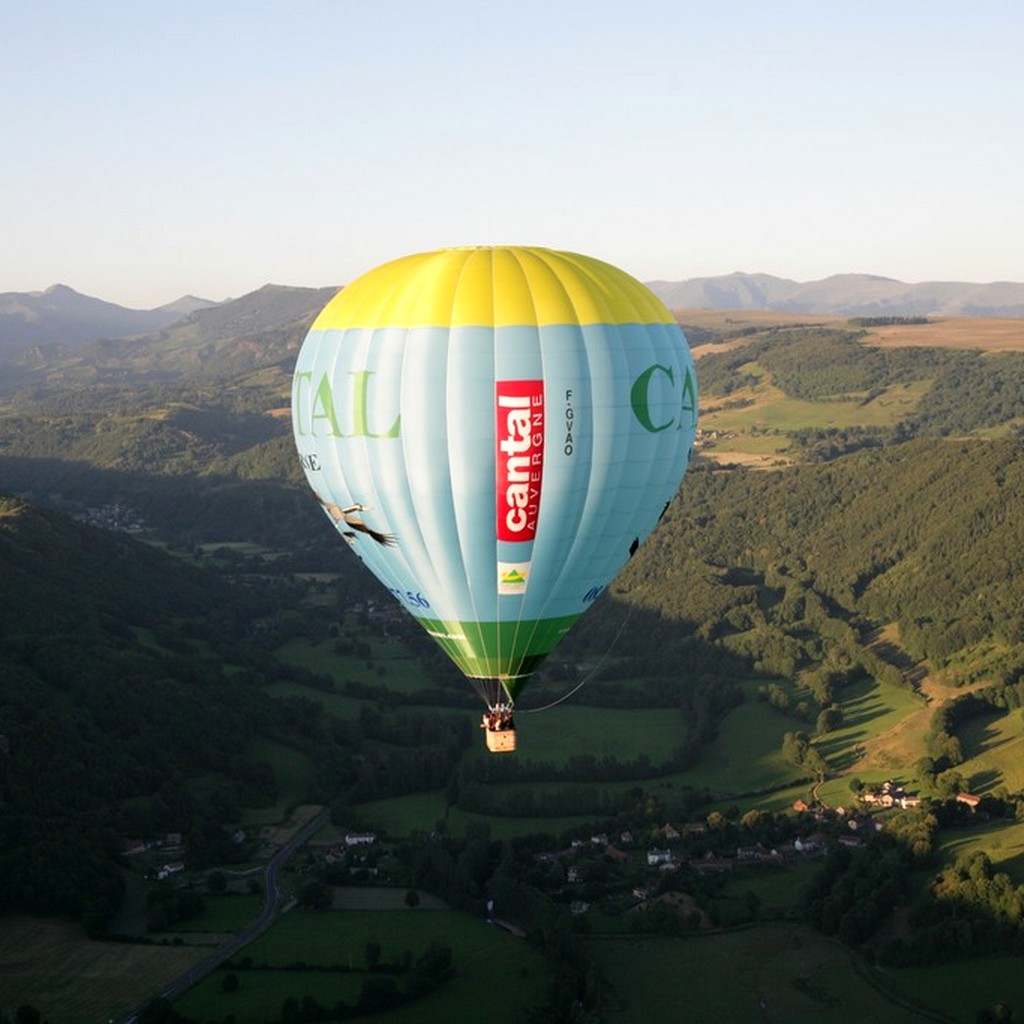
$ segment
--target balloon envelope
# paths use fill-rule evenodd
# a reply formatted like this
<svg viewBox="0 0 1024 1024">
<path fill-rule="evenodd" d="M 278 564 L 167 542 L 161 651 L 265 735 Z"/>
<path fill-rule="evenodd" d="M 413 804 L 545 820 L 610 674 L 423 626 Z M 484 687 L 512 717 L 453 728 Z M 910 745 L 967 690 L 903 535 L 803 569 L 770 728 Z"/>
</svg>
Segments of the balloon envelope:
<svg viewBox="0 0 1024 1024">
<path fill-rule="evenodd" d="M 292 413 L 295 440 L 308 481 L 333 522 L 366 565 L 472 680 L 481 680 L 486 699 L 496 701 L 499 684 L 512 701 L 551 649 L 605 588 L 655 525 L 683 478 L 696 432 L 697 388 L 693 362 L 682 331 L 659 299 L 635 279 L 606 263 L 576 254 L 528 247 L 482 247 L 444 250 L 404 257 L 371 271 L 340 291 L 313 323 L 299 354 L 293 380 Z"/>
</svg>

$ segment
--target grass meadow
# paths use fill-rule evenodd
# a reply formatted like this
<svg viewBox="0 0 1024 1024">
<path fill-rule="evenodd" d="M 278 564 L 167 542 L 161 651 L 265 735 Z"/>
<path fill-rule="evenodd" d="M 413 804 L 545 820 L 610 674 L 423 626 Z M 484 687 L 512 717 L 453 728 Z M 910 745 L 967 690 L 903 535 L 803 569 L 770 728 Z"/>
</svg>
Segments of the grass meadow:
<svg viewBox="0 0 1024 1024">
<path fill-rule="evenodd" d="M 970 792 L 983 794 L 1003 785 L 1011 792 L 1021 792 L 1024 788 L 1024 711 L 1014 710 L 981 715 L 967 720 L 956 731 L 966 759 L 956 768 L 969 783 Z"/>
<path fill-rule="evenodd" d="M 592 816 L 577 816 L 534 818 L 495 816 L 465 812 L 456 807 L 446 810 L 444 791 L 434 791 L 367 802 L 352 808 L 361 826 L 376 830 L 392 838 L 406 837 L 418 832 L 428 832 L 442 822 L 450 835 L 462 836 L 469 825 L 485 824 L 489 829 L 494 839 L 508 839 L 519 836 L 542 833 L 557 835 L 571 828 L 592 822 Z"/>
<path fill-rule="evenodd" d="M 801 773 L 781 756 L 781 746 L 785 732 L 799 729 L 801 724 L 756 699 L 754 685 L 746 686 L 746 699 L 725 718 L 714 741 L 703 749 L 700 761 L 691 769 L 672 777 L 670 781 L 699 788 L 706 787 L 713 793 L 728 795 L 762 791 L 779 788 L 796 781 Z"/>
<path fill-rule="evenodd" d="M 90 940 L 71 923 L 56 920 L 5 917 L 0 928 L 0 1007 L 13 1009 L 25 1003 L 35 1006 L 53 1024 L 88 1024 L 120 1018 L 206 955 L 209 947 L 123 944 Z"/>
<path fill-rule="evenodd" d="M 977 851 L 984 852 L 991 860 L 996 870 L 1008 874 L 1016 885 L 1024 885 L 1024 822 L 993 821 L 973 828 L 950 828 L 941 830 L 938 837 L 937 844 L 941 857 L 948 862 Z"/>
<path fill-rule="evenodd" d="M 300 638 L 292 639 L 277 649 L 276 655 L 283 661 L 329 677 L 338 685 L 348 679 L 376 685 L 382 685 L 399 692 L 414 692 L 425 684 L 415 658 L 409 655 L 402 645 L 367 634 L 358 638 L 371 646 L 369 658 L 359 658 L 349 654 L 338 653 L 334 648 L 335 641 L 331 639 L 315 642 Z"/>
<path fill-rule="evenodd" d="M 222 934 L 238 932 L 255 919 L 259 914 L 263 900 L 262 894 L 243 894 L 217 895 L 204 893 L 205 908 L 200 916 L 175 924 L 175 931 L 182 933 L 205 933 Z"/>
<path fill-rule="evenodd" d="M 882 734 L 891 730 L 909 715 L 925 707 L 921 697 L 909 689 L 864 678 L 852 683 L 842 690 L 843 723 L 840 728 L 816 741 L 816 745 L 834 772 L 846 772 L 857 762 L 860 748 Z M 910 765 L 923 754 L 918 752 L 921 738 L 915 735 L 907 738 L 907 746 L 899 762 Z M 883 772 L 892 768 L 887 765 L 878 765 Z"/>
<path fill-rule="evenodd" d="M 627 762 L 646 754 L 652 764 L 664 763 L 685 740 L 688 732 L 687 721 L 677 709 L 655 709 L 601 708 L 567 703 L 538 713 L 520 712 L 516 717 L 517 739 L 517 757 L 524 761 L 546 761 L 561 767 L 576 756 L 588 755 L 598 759 L 608 756 Z M 481 743 L 477 756 L 488 756 Z"/>
<path fill-rule="evenodd" d="M 229 1012 L 248 1024 L 277 1020 L 285 998 L 310 995 L 323 1005 L 332 1005 L 340 999 L 354 1003 L 366 975 L 365 949 L 371 941 L 381 945 L 381 963 L 399 960 L 408 949 L 415 958 L 435 941 L 451 947 L 455 977 L 434 993 L 387 1014 L 360 1020 L 386 1019 L 389 1024 L 427 1024 L 484 1018 L 491 1024 L 517 1024 L 526 1009 L 542 1000 L 549 977 L 542 957 L 525 942 L 477 918 L 448 910 L 415 910 L 389 912 L 292 910 L 238 955 L 237 960 L 249 955 L 260 970 L 238 970 L 239 990 L 231 994 L 223 991 L 224 970 L 215 972 L 176 1002 L 176 1010 L 199 1020 L 221 1020 Z M 496 970 L 505 983 L 500 1000 L 494 998 Z M 285 969 L 302 961 L 311 970 Z M 340 966 L 344 971 L 323 970 Z"/>
<path fill-rule="evenodd" d="M 257 738 L 250 744 L 248 752 L 251 757 L 265 761 L 273 768 L 278 788 L 278 797 L 273 805 L 262 808 L 252 808 L 243 810 L 240 824 L 248 826 L 259 824 L 276 824 L 285 818 L 292 807 L 306 799 L 314 778 L 314 766 L 306 754 L 294 748 L 266 738 Z"/>
<path fill-rule="evenodd" d="M 1024 976 L 1020 956 L 976 958 L 945 964 L 940 967 L 887 969 L 882 973 L 886 984 L 907 997 L 937 1008 L 956 1024 L 975 1024 L 980 1010 L 1004 1002 L 1015 1011 L 1013 1019 L 1024 1009 Z"/>
<path fill-rule="evenodd" d="M 798 430 L 812 428 L 892 427 L 913 412 L 928 387 L 928 382 L 893 385 L 869 401 L 859 400 L 854 395 L 851 400 L 811 401 L 792 398 L 770 383 L 767 374 L 762 378 L 729 396 L 730 402 L 746 398 L 751 404 L 741 407 L 723 407 L 717 395 L 705 400 L 711 411 L 702 412 L 700 419 L 702 430 L 725 432 L 728 436 L 706 443 L 700 451 L 715 461 L 725 463 L 749 463 L 766 467 L 785 463 L 790 445 L 789 435 Z M 764 373 L 753 365 L 753 374 Z"/>
<path fill-rule="evenodd" d="M 919 1014 L 895 1005 L 863 977 L 863 970 L 851 952 L 800 924 L 773 924 L 712 935 L 677 938 L 656 937 L 596 938 L 590 941 L 590 950 L 615 989 L 619 1004 L 606 1007 L 605 1018 L 610 1024 L 650 1024 L 654 1022 L 684 1021 L 688 1024 L 719 1024 L 744 1021 L 781 1022 L 806 1021 L 863 1024 L 867 1021 L 883 1021 L 887 1024 L 920 1024 Z"/>
<path fill-rule="evenodd" d="M 361 708 L 368 704 L 373 705 L 371 701 L 338 693 L 321 691 L 296 683 L 288 682 L 270 683 L 266 688 L 267 692 L 277 697 L 298 696 L 313 700 L 320 704 L 327 713 L 343 719 L 350 719 L 358 717 Z"/>
<path fill-rule="evenodd" d="M 1013 351 L 1024 351 L 1024 332 L 1020 318 L 973 317 L 935 318 L 926 324 L 900 324 L 871 328 L 865 343 L 878 346 L 894 348 L 920 346 L 965 349 L 981 349 L 988 352 Z"/>
</svg>

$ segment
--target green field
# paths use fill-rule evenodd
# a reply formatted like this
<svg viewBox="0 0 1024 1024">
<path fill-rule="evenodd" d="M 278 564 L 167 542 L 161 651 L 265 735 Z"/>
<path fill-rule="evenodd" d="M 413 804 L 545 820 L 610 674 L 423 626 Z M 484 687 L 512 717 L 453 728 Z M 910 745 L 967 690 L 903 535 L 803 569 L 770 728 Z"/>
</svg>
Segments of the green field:
<svg viewBox="0 0 1024 1024">
<path fill-rule="evenodd" d="M 774 790 L 792 783 L 802 774 L 782 758 L 781 747 L 784 734 L 800 728 L 800 723 L 755 698 L 756 686 L 750 683 L 745 687 L 746 699 L 725 718 L 713 743 L 703 749 L 700 762 L 688 771 L 672 777 L 672 783 L 708 788 L 711 792 L 726 795 Z M 657 782 L 650 788 L 657 789 Z"/>
<path fill-rule="evenodd" d="M 1024 885 L 1024 822 L 996 822 L 981 822 L 970 828 L 950 828 L 941 830 L 936 844 L 944 861 L 951 863 L 958 857 L 977 852 L 985 852 L 996 870 L 1008 874 L 1016 885 Z"/>
<path fill-rule="evenodd" d="M 323 691 L 292 682 L 271 683 L 266 688 L 267 692 L 276 697 L 298 696 L 319 702 L 327 713 L 343 719 L 357 718 L 361 708 L 373 703 L 363 698 L 352 697 L 339 693 Z"/>
<path fill-rule="evenodd" d="M 886 981 L 894 989 L 914 999 L 938 1008 L 957 1024 L 976 1024 L 979 1009 L 991 1007 L 998 1002 L 1005 1002 L 1014 1012 L 1013 1020 L 1019 1020 L 1024 1010 L 1024 975 L 1020 957 L 1006 956 L 969 959 L 932 968 L 886 969 L 883 973 Z"/>
<path fill-rule="evenodd" d="M 956 768 L 969 782 L 970 792 L 983 794 L 1003 785 L 1011 792 L 1021 792 L 1024 788 L 1024 720 L 1020 709 L 1005 712 L 995 712 L 971 718 L 958 728 L 956 733 L 961 742 L 966 759 Z"/>
<path fill-rule="evenodd" d="M 429 791 L 366 802 L 353 806 L 352 812 L 361 827 L 371 829 L 392 838 L 409 836 L 416 832 L 430 832 L 444 819 L 446 802 L 444 791 Z"/>
<path fill-rule="evenodd" d="M 782 758 L 782 738 L 787 731 L 809 730 L 809 724 L 779 712 L 756 697 L 756 683 L 746 685 L 746 700 L 723 720 L 716 739 L 704 748 L 699 763 L 684 772 L 642 781 L 650 794 L 668 796 L 677 786 L 705 787 L 721 797 L 748 795 L 750 805 L 775 810 L 786 809 L 797 798 L 809 798 L 808 784 L 799 782 L 801 772 Z M 521 712 L 517 717 L 518 760 L 549 761 L 559 768 L 579 755 L 631 760 L 645 754 L 653 765 L 666 761 L 686 738 L 686 722 L 679 712 L 669 709 L 610 709 L 567 704 L 538 713 Z M 829 805 L 849 805 L 851 797 L 843 777 L 865 741 L 890 729 L 908 714 L 921 708 L 921 698 L 909 690 L 864 679 L 849 685 L 842 694 L 845 718 L 843 727 L 816 742 L 837 776 L 826 782 L 822 794 Z M 430 793 L 377 801 L 353 809 L 360 821 L 391 836 L 433 829 L 446 813 L 442 793 Z M 496 838 L 536 831 L 559 832 L 584 820 L 482 818 L 452 809 L 449 824 L 458 830 L 460 822 L 487 819 Z M 356 716 L 366 701 L 282 682 L 270 688 L 275 695 L 300 694 L 320 702 L 329 713 L 348 718 Z M 864 782 L 879 782 L 893 774 L 891 766 L 860 772 Z M 469 757 L 489 757 L 482 747 L 471 752 Z"/>
<path fill-rule="evenodd" d="M 821 869 L 821 860 L 811 858 L 784 866 L 770 864 L 746 867 L 729 873 L 723 888 L 717 895 L 716 903 L 731 902 L 741 909 L 739 911 L 744 918 L 748 913 L 746 902 L 747 894 L 752 893 L 759 898 L 759 914 L 762 919 L 795 915 L 800 911 L 803 891 L 813 877 Z M 729 919 L 719 905 L 719 919 L 724 923 Z"/>
<path fill-rule="evenodd" d="M 240 954 L 269 969 L 237 971 L 241 985 L 236 993 L 223 993 L 224 970 L 214 973 L 177 1001 L 177 1010 L 199 1020 L 220 1020 L 230 1013 L 250 1024 L 278 1020 L 283 1000 L 310 994 L 324 1005 L 355 1000 L 365 976 L 365 948 L 370 941 L 380 944 L 383 962 L 399 959 L 407 949 L 416 957 L 435 941 L 451 947 L 455 977 L 436 992 L 383 1016 L 360 1018 L 366 1020 L 386 1020 L 391 1024 L 430 1024 L 472 1019 L 473 1008 L 485 1006 L 488 1024 L 517 1024 L 526 1008 L 541 1001 L 549 978 L 542 958 L 530 945 L 477 918 L 447 910 L 384 912 L 360 911 L 333 911 L 322 913 L 293 910 Z M 504 980 L 511 981 L 500 1000 L 493 1000 L 496 963 Z M 301 961 L 310 967 L 343 967 L 346 971 L 282 969 Z"/>
<path fill-rule="evenodd" d="M 464 835 L 468 824 L 486 824 L 494 839 L 508 839 L 516 836 L 543 833 L 558 835 L 571 828 L 592 822 L 592 817 L 535 818 L 505 817 L 468 813 L 452 807 L 445 816 L 445 795 L 441 790 L 368 802 L 354 806 L 352 810 L 361 826 L 377 830 L 392 838 L 408 836 L 416 832 L 429 832 L 443 821 L 449 834 L 459 836 Z"/>
<path fill-rule="evenodd" d="M 264 808 L 254 808 L 243 811 L 241 824 L 277 823 L 284 819 L 293 806 L 306 800 L 314 777 L 314 767 L 308 756 L 295 748 L 264 738 L 258 738 L 250 744 L 248 752 L 251 757 L 265 761 L 273 768 L 278 789 L 278 798 L 274 805 Z"/>
<path fill-rule="evenodd" d="M 174 925 L 174 931 L 184 933 L 213 933 L 217 934 L 232 933 L 239 931 L 256 918 L 262 905 L 262 895 L 248 894 L 216 895 L 204 894 L 205 909 L 200 916 Z"/>
<path fill-rule="evenodd" d="M 546 761 L 562 766 L 575 756 L 588 755 L 598 759 L 608 756 L 627 762 L 646 754 L 653 766 L 665 762 L 686 739 L 688 728 L 686 721 L 679 711 L 671 709 L 610 709 L 568 703 L 537 713 L 522 712 L 516 715 L 517 739 L 517 758 L 526 761 Z M 484 753 L 481 744 L 480 756 L 491 756 Z"/>
<path fill-rule="evenodd" d="M 657 937 L 592 939 L 589 948 L 617 993 L 618 1004 L 607 1007 L 604 1017 L 612 1024 L 651 1024 L 655 1022 L 684 1021 L 688 1024 L 725 1024 L 729 1022 L 761 1022 L 767 1024 L 818 1024 L 826 1021 L 838 1024 L 864 1024 L 870 1020 L 894 1024 L 920 1024 L 922 1017 L 891 1002 L 866 981 L 853 953 L 799 924 L 776 924 L 705 936 L 678 939 Z"/>
<path fill-rule="evenodd" d="M 852 396 L 850 401 L 808 401 L 789 397 L 768 382 L 768 375 L 754 363 L 742 368 L 755 377 L 765 376 L 763 380 L 730 395 L 730 402 L 748 398 L 752 404 L 741 407 L 722 408 L 716 395 L 707 401 L 714 411 L 700 413 L 701 429 L 722 432 L 727 436 L 705 442 L 701 451 L 717 461 L 746 463 L 764 468 L 790 461 L 790 434 L 798 430 L 819 428 L 892 427 L 912 413 L 928 387 L 927 382 L 891 386 L 870 401 L 864 401 L 865 396 Z"/>
<path fill-rule="evenodd" d="M 302 996 L 311 995 L 323 1006 L 334 1006 L 340 999 L 351 1004 L 356 1003 L 365 975 L 361 972 L 343 973 L 298 970 L 282 971 L 264 970 L 235 971 L 239 981 L 238 990 L 228 993 L 222 988 L 227 971 L 219 969 L 175 1003 L 175 1008 L 190 1019 L 201 1021 L 220 1021 L 232 1014 L 235 1020 L 253 1024 L 281 1021 L 282 1004 L 290 995 L 301 1002 Z"/>
<path fill-rule="evenodd" d="M 834 771 L 843 771 L 849 768 L 856 758 L 858 746 L 890 729 L 912 712 L 920 710 L 924 705 L 922 698 L 910 689 L 884 684 L 868 679 L 860 679 L 843 688 L 841 699 L 844 715 L 842 727 L 817 741 L 816 745 Z M 900 762 L 907 765 L 923 755 L 915 749 L 922 741 L 918 735 L 907 741 L 914 744 L 914 757 L 909 750 Z"/>
<path fill-rule="evenodd" d="M 404 646 L 393 640 L 385 640 L 367 635 L 358 638 L 369 643 L 371 651 L 369 659 L 347 654 L 339 654 L 334 648 L 335 641 L 331 639 L 315 642 L 299 638 L 288 641 L 276 651 L 276 656 L 286 663 L 297 665 L 319 674 L 329 676 L 338 686 L 348 678 L 363 683 L 379 685 L 401 692 L 412 692 L 426 685 L 423 674 L 416 659 L 410 656 Z"/>
<path fill-rule="evenodd" d="M 895 425 L 913 411 L 929 385 L 926 381 L 911 384 L 891 386 L 871 401 L 864 402 L 856 397 L 849 401 L 809 401 L 787 397 L 782 391 L 767 383 L 760 383 L 750 388 L 735 392 L 730 399 L 752 398 L 753 405 L 723 409 L 700 417 L 703 429 L 749 432 L 753 429 L 787 432 L 808 428 L 886 427 Z"/>
<path fill-rule="evenodd" d="M 51 1024 L 92 1024 L 123 1016 L 210 952 L 206 947 L 122 944 L 89 939 L 75 926 L 65 921 L 6 917 L 0 920 L 0 1007 L 12 1011 L 23 1003 L 35 1006 Z"/>
</svg>

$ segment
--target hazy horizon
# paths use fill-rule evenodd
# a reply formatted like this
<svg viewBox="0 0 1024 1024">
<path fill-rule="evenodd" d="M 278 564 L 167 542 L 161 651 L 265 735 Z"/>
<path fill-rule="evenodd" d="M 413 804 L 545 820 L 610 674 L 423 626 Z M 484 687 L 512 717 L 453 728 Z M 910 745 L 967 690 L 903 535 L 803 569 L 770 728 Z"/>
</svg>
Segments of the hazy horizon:
<svg viewBox="0 0 1024 1024">
<path fill-rule="evenodd" d="M 1024 75 L 1015 50 L 1024 28 L 1024 8 L 994 0 L 967 6 L 946 1 L 831 8 L 796 0 L 766 7 L 744 0 L 715 6 L 643 2 L 626 12 L 611 2 L 474 6 L 459 0 L 429 10 L 408 2 L 180 3 L 161 9 L 103 0 L 88 6 L 46 0 L 7 12 L 0 84 L 8 113 L 0 201 L 7 243 L 0 252 L 0 292 L 40 291 L 55 284 L 132 308 L 151 309 L 190 294 L 216 301 L 249 293 L 267 283 L 298 286 L 340 285 L 387 259 L 446 245 L 524 243 L 576 250 L 610 261 L 642 280 L 675 281 L 744 271 L 809 282 L 840 273 L 865 273 L 904 281 L 1016 282 L 1024 278 L 1024 212 L 1017 179 L 1024 143 L 1015 128 Z"/>
</svg>

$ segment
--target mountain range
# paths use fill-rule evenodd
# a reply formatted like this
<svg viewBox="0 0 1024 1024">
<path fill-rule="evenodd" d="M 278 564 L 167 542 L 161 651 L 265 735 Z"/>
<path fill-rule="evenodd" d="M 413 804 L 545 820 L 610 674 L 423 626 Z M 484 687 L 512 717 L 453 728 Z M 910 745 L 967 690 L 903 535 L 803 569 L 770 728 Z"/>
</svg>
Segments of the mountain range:
<svg viewBox="0 0 1024 1024">
<path fill-rule="evenodd" d="M 13 292 L 0 294 L 0 358 L 10 358 L 35 347 L 55 344 L 70 349 L 104 338 L 119 338 L 158 330 L 198 310 L 215 304 L 207 300 L 186 296 L 173 303 L 151 310 L 132 309 L 81 294 L 69 287 L 59 284 L 40 292 L 19 293 Z"/>
<path fill-rule="evenodd" d="M 19 363 L 26 368 L 102 347 L 124 359 L 126 346 L 113 344 L 131 338 L 131 349 L 155 351 L 166 344 L 188 340 L 199 347 L 287 326 L 300 327 L 310 320 L 337 289 L 267 285 L 241 298 L 218 303 L 191 295 L 152 310 L 132 309 L 81 294 L 64 285 L 55 285 L 41 292 L 0 294 L 0 363 Z M 911 284 L 884 277 L 862 274 L 838 274 L 817 281 L 799 282 L 766 274 L 737 273 L 677 281 L 651 280 L 647 284 L 671 309 L 698 308 L 760 310 L 842 316 L 1024 317 L 1024 283 L 927 282 Z"/>
<path fill-rule="evenodd" d="M 7 387 L 23 385 L 29 379 L 59 378 L 87 383 L 125 372 L 135 372 L 151 378 L 238 373 L 294 355 L 312 320 L 337 290 L 267 285 L 242 297 L 220 303 L 189 297 L 152 311 L 130 310 L 57 286 L 42 293 L 0 295 L 0 384 Z"/>
<path fill-rule="evenodd" d="M 858 317 L 898 316 L 979 317 L 1024 317 L 1024 283 L 1005 282 L 979 283 L 936 281 L 909 284 L 890 278 L 864 274 L 840 274 L 809 282 L 799 282 L 766 274 L 736 273 L 726 275 L 691 279 L 679 282 L 649 281 L 648 286 L 671 308 L 707 308 L 772 311 Z"/>
</svg>

